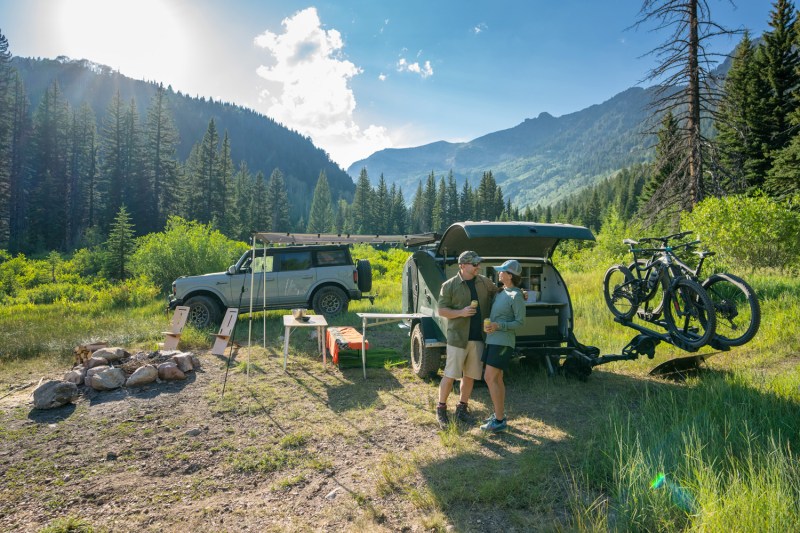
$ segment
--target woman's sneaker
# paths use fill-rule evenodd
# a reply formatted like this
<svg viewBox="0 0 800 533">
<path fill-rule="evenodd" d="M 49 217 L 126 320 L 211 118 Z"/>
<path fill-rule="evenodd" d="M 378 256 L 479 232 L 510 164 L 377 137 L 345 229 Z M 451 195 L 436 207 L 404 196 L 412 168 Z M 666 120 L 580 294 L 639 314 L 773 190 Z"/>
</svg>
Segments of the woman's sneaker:
<svg viewBox="0 0 800 533">
<path fill-rule="evenodd" d="M 492 415 L 491 419 L 484 424 L 479 427 L 483 430 L 490 432 L 498 432 L 503 431 L 507 429 L 507 423 L 506 419 L 499 421 Z"/>
</svg>

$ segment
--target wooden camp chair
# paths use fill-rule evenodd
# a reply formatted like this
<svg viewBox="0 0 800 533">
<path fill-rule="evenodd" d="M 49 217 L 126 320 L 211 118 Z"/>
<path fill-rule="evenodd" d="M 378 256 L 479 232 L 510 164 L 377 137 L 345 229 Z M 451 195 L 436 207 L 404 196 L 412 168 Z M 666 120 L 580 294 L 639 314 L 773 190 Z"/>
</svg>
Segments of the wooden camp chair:
<svg viewBox="0 0 800 533">
<path fill-rule="evenodd" d="M 170 325 L 169 331 L 162 332 L 165 336 L 165 341 L 159 346 L 164 350 L 173 350 L 177 349 L 179 341 L 187 320 L 190 308 L 186 306 L 178 306 L 175 309 Z"/>
<path fill-rule="evenodd" d="M 215 334 L 211 334 L 215 337 L 215 341 L 211 351 L 212 354 L 223 356 L 232 335 L 237 319 L 238 313 L 238 309 L 234 308 L 228 308 L 221 325 L 219 333 Z"/>
</svg>

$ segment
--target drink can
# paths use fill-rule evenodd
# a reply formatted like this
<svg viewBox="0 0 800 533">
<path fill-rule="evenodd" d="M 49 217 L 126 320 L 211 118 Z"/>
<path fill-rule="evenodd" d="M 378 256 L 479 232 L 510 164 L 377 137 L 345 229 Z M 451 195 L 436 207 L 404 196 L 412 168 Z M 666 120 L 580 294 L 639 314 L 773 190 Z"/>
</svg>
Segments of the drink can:
<svg viewBox="0 0 800 533">
<path fill-rule="evenodd" d="M 484 321 L 484 331 L 487 332 L 488 332 L 488 328 L 491 323 L 491 320 L 488 318 L 487 317 Z"/>
<path fill-rule="evenodd" d="M 477 308 L 478 306 L 478 301 L 476 300 L 472 300 L 470 304 L 471 307 L 473 308 Z"/>
</svg>

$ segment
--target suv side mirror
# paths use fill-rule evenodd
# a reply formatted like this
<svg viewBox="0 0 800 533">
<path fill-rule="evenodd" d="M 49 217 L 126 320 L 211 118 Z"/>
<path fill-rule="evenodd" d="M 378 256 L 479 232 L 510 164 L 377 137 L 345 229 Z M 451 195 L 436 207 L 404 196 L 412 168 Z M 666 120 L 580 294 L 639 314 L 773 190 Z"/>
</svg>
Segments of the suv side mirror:
<svg viewBox="0 0 800 533">
<path fill-rule="evenodd" d="M 232 266 L 229 266 L 226 272 L 228 273 L 226 274 L 232 275 L 236 274 L 236 269 L 235 265 L 230 265 Z"/>
</svg>

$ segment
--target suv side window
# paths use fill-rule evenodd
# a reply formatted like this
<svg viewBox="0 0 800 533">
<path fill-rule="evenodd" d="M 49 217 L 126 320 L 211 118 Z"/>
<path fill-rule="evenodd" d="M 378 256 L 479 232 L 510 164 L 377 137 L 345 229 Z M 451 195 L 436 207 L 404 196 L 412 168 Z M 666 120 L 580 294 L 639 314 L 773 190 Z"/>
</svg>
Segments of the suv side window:
<svg viewBox="0 0 800 533">
<path fill-rule="evenodd" d="M 316 266 L 346 266 L 350 264 L 347 259 L 347 255 L 345 250 L 326 250 L 324 251 L 316 251 Z"/>
<path fill-rule="evenodd" d="M 306 270 L 312 267 L 311 251 L 303 251 L 299 252 L 294 252 L 277 254 L 275 257 L 276 265 L 274 270 L 280 272 Z"/>
<path fill-rule="evenodd" d="M 274 258 L 271 256 L 267 256 L 266 258 L 262 257 L 256 257 L 252 264 L 255 272 L 272 272 L 273 268 Z"/>
</svg>

